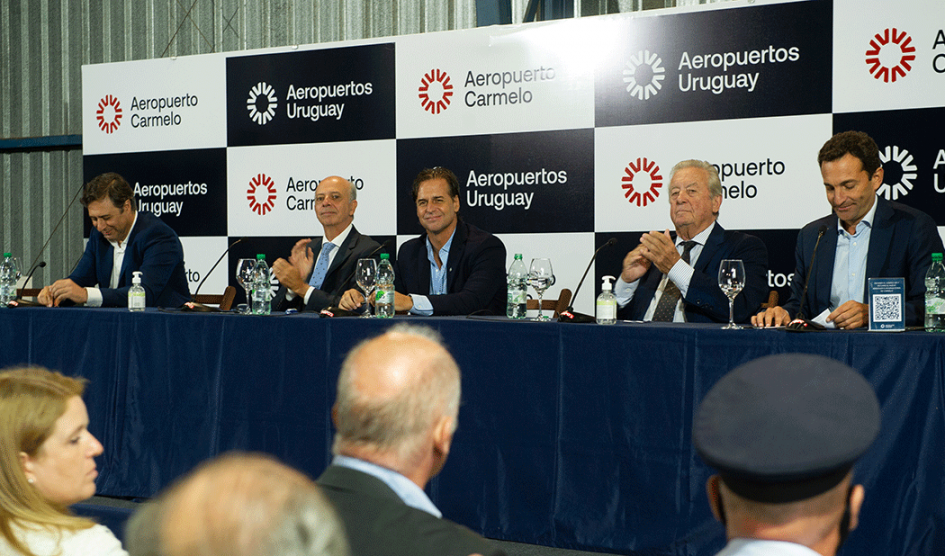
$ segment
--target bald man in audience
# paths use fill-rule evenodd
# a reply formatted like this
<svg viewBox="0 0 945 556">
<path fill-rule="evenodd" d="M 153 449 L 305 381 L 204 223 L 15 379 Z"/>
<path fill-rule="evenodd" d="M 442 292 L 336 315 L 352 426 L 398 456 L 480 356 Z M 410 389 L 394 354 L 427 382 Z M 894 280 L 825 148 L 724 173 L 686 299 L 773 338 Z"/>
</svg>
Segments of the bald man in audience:
<svg viewBox="0 0 945 556">
<path fill-rule="evenodd" d="M 780 354 L 751 361 L 728 373 L 709 391 L 696 413 L 692 439 L 702 459 L 720 472 L 707 480 L 707 493 L 713 514 L 725 526 L 728 543 L 718 556 L 834 556 L 851 531 L 856 528 L 865 494 L 864 486 L 853 483 L 853 465 L 871 445 L 880 429 L 880 407 L 871 386 L 857 371 L 837 361 L 820 356 L 803 354 Z"/>
<path fill-rule="evenodd" d="M 229 454 L 204 465 L 137 512 L 129 522 L 126 543 L 130 556 L 350 556 L 343 526 L 329 503 L 309 478 L 267 456 L 252 454 Z"/>
<path fill-rule="evenodd" d="M 474 553 L 490 556 L 505 554 L 471 530 L 442 518 L 440 512 L 422 489 L 444 467 L 456 428 L 460 398 L 460 372 L 455 361 L 443 346 L 439 336 L 429 328 L 402 324 L 393 327 L 383 335 L 363 342 L 354 348 L 345 359 L 339 376 L 337 398 L 332 413 L 337 431 L 334 444 L 335 459 L 316 481 L 335 506 L 348 532 L 353 556 L 468 556 Z"/>
</svg>

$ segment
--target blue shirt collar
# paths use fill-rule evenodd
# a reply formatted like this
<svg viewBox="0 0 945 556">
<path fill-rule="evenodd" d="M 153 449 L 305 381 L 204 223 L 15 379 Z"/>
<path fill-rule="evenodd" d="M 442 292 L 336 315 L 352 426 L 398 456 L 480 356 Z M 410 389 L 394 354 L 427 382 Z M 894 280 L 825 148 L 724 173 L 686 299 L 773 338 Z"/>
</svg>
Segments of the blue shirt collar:
<svg viewBox="0 0 945 556">
<path fill-rule="evenodd" d="M 363 460 L 343 455 L 337 455 L 333 458 L 332 465 L 344 467 L 368 474 L 382 481 L 396 493 L 406 505 L 425 512 L 439 518 L 443 515 L 420 487 L 408 478 L 397 472 Z"/>
</svg>

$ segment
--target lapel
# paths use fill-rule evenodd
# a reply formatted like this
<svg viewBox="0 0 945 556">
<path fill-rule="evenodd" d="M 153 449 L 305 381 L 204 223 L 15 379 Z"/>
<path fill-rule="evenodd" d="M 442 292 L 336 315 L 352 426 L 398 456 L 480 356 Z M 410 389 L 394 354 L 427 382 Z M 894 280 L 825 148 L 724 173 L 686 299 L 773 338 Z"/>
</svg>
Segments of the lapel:
<svg viewBox="0 0 945 556">
<path fill-rule="evenodd" d="M 876 209 L 870 233 L 870 241 L 868 251 L 865 279 L 871 276 L 883 276 L 884 272 L 883 265 L 886 259 L 885 255 L 892 247 L 893 226 L 890 221 L 893 214 L 892 208 L 884 198 L 877 196 L 876 201 Z"/>
<path fill-rule="evenodd" d="M 462 220 L 458 220 L 457 225 L 452 241 L 446 263 L 447 267 L 447 291 L 453 291 L 453 284 L 457 274 L 456 270 L 463 258 L 468 233 L 465 224 Z"/>
<path fill-rule="evenodd" d="M 134 255 L 132 246 L 136 237 L 145 225 L 143 214 L 139 211 L 136 215 L 136 220 L 133 228 L 126 240 L 126 246 L 119 275 L 118 283 L 118 287 L 122 287 L 131 284 L 131 269 L 134 259 Z M 114 247 L 106 241 L 108 256 L 108 273 L 105 279 L 105 284 L 109 284 L 114 258 Z"/>
<path fill-rule="evenodd" d="M 353 225 L 352 228 L 345 240 L 342 244 L 336 247 L 336 254 L 331 264 L 327 270 L 326 279 L 341 267 L 341 266 L 348 257 L 348 252 L 353 249 L 359 236 L 358 232 Z"/>
<path fill-rule="evenodd" d="M 714 272 L 707 272 L 711 261 L 713 261 L 719 249 L 723 247 L 724 243 L 724 228 L 716 222 L 713 229 L 702 248 L 702 250 L 696 263 L 693 267 L 695 271 L 713 276 Z"/>
<path fill-rule="evenodd" d="M 828 218 L 827 229 L 817 250 L 813 272 L 808 289 L 807 303 L 804 308 L 805 314 L 812 318 L 817 314 L 809 314 L 818 306 L 828 307 L 830 300 L 830 295 L 832 284 L 838 238 L 838 219 L 834 213 Z M 801 276 L 801 288 L 805 277 Z M 813 238 L 816 244 L 816 232 Z"/>
</svg>

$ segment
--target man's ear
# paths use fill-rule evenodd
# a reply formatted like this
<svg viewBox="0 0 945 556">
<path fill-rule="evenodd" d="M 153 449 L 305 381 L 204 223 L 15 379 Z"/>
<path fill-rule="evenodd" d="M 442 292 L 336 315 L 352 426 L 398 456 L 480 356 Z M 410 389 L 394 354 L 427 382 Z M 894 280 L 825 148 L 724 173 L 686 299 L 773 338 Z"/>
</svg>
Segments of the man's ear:
<svg viewBox="0 0 945 556">
<path fill-rule="evenodd" d="M 865 498 L 865 488 L 861 485 L 856 485 L 851 489 L 849 503 L 850 518 L 849 529 L 851 531 L 857 527 L 858 523 L 858 518 L 862 504 Z"/>
<path fill-rule="evenodd" d="M 444 416 L 440 420 L 435 427 L 433 436 L 434 448 L 438 455 L 444 458 L 448 455 L 452 440 L 454 429 L 454 417 Z"/>
<path fill-rule="evenodd" d="M 337 402 L 332 406 L 331 413 L 331 418 L 336 430 L 338 429 L 338 407 Z"/>
<path fill-rule="evenodd" d="M 710 508 L 715 518 L 723 524 L 725 523 L 723 516 L 725 511 L 722 508 L 722 504 L 720 492 L 720 479 L 719 475 L 713 475 L 707 480 L 706 487 L 707 496 Z"/>
</svg>

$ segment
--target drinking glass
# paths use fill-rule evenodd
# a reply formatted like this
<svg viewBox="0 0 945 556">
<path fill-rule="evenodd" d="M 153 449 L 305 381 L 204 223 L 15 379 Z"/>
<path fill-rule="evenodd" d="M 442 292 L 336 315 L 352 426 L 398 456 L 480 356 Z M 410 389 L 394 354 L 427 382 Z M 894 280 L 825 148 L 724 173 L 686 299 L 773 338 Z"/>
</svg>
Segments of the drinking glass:
<svg viewBox="0 0 945 556">
<path fill-rule="evenodd" d="M 375 259 L 371 258 L 363 258 L 358 260 L 356 271 L 356 280 L 358 285 L 364 293 L 365 311 L 362 315 L 362 318 L 371 318 L 371 307 L 369 301 L 370 296 L 375 287 L 377 268 L 377 263 Z"/>
<path fill-rule="evenodd" d="M 733 317 L 733 306 L 734 298 L 741 292 L 745 285 L 745 275 L 743 261 L 741 260 L 726 259 L 721 262 L 719 269 L 718 280 L 720 287 L 729 300 L 730 315 L 729 324 L 722 329 L 741 329 L 742 327 L 735 324 Z"/>
<path fill-rule="evenodd" d="M 256 262 L 255 259 L 244 258 L 238 260 L 236 271 L 236 278 L 245 291 L 246 297 L 246 305 L 245 309 L 240 311 L 241 314 L 248 314 L 250 311 L 250 306 L 251 302 L 250 291 L 254 278 L 254 274 Z"/>
<path fill-rule="evenodd" d="M 542 310 L 542 298 L 544 291 L 555 283 L 555 277 L 550 259 L 546 258 L 535 258 L 531 262 L 528 278 L 528 283 L 537 293 L 539 297 L 538 302 L 538 316 L 532 320 L 543 322 L 547 322 L 552 319 L 543 315 Z"/>
</svg>

